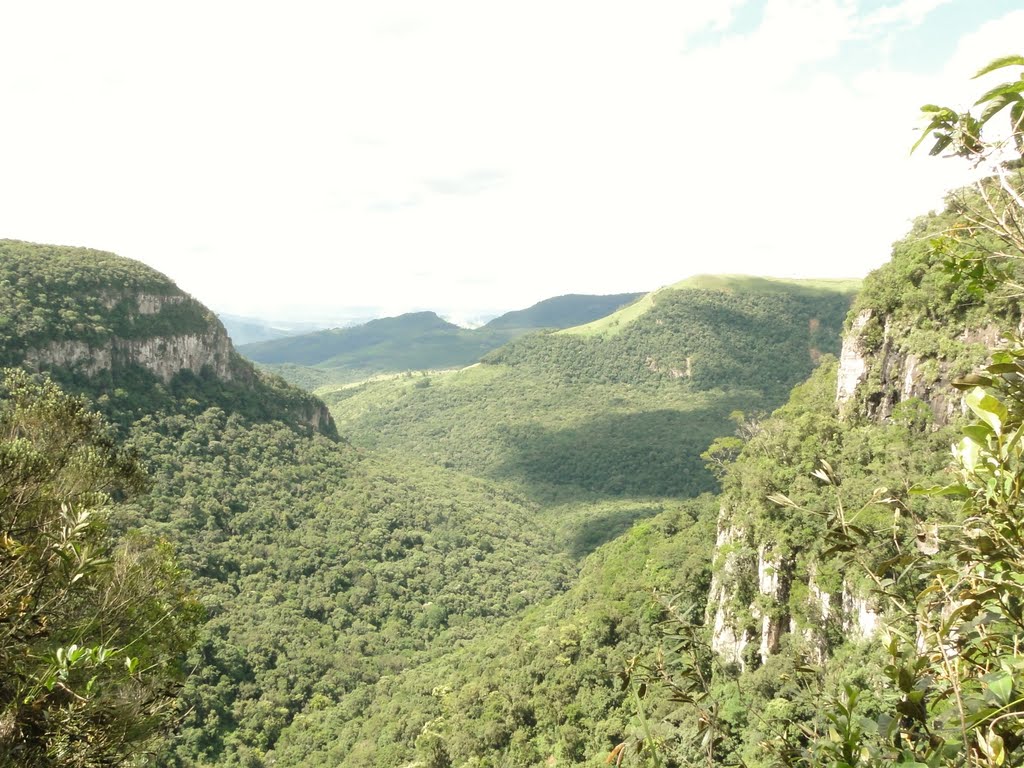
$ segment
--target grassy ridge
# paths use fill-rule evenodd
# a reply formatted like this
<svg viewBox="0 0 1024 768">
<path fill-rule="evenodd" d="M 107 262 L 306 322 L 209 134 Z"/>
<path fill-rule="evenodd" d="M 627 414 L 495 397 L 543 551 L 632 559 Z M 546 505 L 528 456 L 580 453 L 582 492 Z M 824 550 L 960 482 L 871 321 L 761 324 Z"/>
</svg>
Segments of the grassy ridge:
<svg viewBox="0 0 1024 768">
<path fill-rule="evenodd" d="M 803 295 L 807 296 L 852 295 L 858 291 L 861 283 L 860 279 L 789 279 L 761 277 L 742 275 L 696 275 L 647 294 L 626 306 L 607 316 L 575 327 L 564 329 L 561 333 L 589 336 L 613 336 L 654 307 L 661 296 L 688 289 L 717 291 L 731 293 Z"/>
</svg>

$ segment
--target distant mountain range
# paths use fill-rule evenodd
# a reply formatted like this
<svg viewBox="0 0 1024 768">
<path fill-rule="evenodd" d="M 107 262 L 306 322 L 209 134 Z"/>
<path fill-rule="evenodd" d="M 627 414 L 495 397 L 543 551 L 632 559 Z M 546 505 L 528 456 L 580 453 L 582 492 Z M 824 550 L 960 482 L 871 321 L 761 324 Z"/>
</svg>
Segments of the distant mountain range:
<svg viewBox="0 0 1024 768">
<path fill-rule="evenodd" d="M 461 367 L 475 362 L 488 352 L 528 332 L 543 329 L 562 329 L 590 322 L 607 315 L 644 295 L 636 292 L 603 296 L 571 294 L 547 299 L 526 309 L 509 312 L 476 329 L 466 329 L 445 320 L 433 312 L 416 312 L 374 320 L 352 327 L 328 329 L 240 345 L 239 350 L 249 358 L 276 371 L 294 383 L 311 388 L 324 384 L 356 381 L 377 375 L 413 370 L 429 370 Z"/>
<path fill-rule="evenodd" d="M 239 345 L 273 340 L 320 331 L 328 328 L 347 327 L 366 322 L 374 316 L 363 313 L 359 313 L 344 317 L 312 321 L 267 320 L 263 318 L 237 315 L 226 313 L 217 313 L 234 344 Z"/>
</svg>

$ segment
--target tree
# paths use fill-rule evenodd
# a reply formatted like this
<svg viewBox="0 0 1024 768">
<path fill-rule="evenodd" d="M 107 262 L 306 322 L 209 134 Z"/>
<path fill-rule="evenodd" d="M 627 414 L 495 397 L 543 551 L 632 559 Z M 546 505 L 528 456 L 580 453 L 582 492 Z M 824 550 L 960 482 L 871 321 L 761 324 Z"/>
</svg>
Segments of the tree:
<svg viewBox="0 0 1024 768">
<path fill-rule="evenodd" d="M 960 220 L 955 231 L 949 232 L 945 242 L 936 244 L 949 255 L 949 266 L 977 292 L 1010 291 L 1018 295 L 1024 294 L 1020 271 L 1024 255 L 1024 200 L 1022 196 L 1021 157 L 1024 153 L 1024 68 L 1018 78 L 990 88 L 974 104 L 982 110 L 978 114 L 930 104 L 922 106 L 922 114 L 928 122 L 912 151 L 929 139 L 934 140 L 929 153 L 935 156 L 949 150 L 953 156 L 964 158 L 985 172 L 985 177 L 966 191 L 950 200 Z M 1024 56 L 1013 55 L 997 59 L 980 69 L 975 78 L 1009 67 L 1024 67 Z M 985 132 L 1004 110 L 1010 116 L 1007 129 L 995 138 Z"/>
<path fill-rule="evenodd" d="M 922 528 L 915 546 L 902 548 L 874 574 L 890 618 L 886 638 L 892 707 L 875 720 L 864 720 L 857 711 L 859 692 L 848 688 L 827 716 L 833 727 L 791 762 L 804 764 L 875 765 L 902 763 L 933 766 L 1016 766 L 1024 763 L 1024 539 L 1024 342 L 1014 337 L 1006 348 L 994 350 L 990 366 L 957 382 L 975 418 L 953 450 L 954 480 L 944 487 L 915 489 L 918 495 L 947 496 L 962 505 L 955 524 Z M 931 136 L 933 156 L 947 150 L 991 171 L 956 201 L 961 221 L 935 245 L 951 257 L 946 266 L 979 296 L 994 292 L 1021 295 L 1020 267 L 1024 261 L 1024 206 L 1018 160 L 1024 149 L 1024 82 L 1024 77 L 992 88 L 976 101 L 980 115 L 926 104 L 921 110 L 931 119 L 915 148 Z M 984 130 L 998 113 L 1009 108 L 1009 134 L 995 140 L 984 136 Z M 1010 66 L 1024 66 L 1024 56 L 1007 56 L 989 63 L 977 76 Z M 839 514 L 830 533 L 835 542 L 851 542 L 851 533 Z M 900 582 L 917 584 L 916 599 L 908 601 L 898 598 Z"/>
<path fill-rule="evenodd" d="M 844 512 L 836 471 L 825 461 L 813 475 L 835 492 L 826 532 L 828 553 L 840 553 L 848 564 L 861 563 L 875 583 L 877 599 L 884 613 L 885 685 L 880 688 L 847 684 L 830 704 L 824 694 L 815 701 L 818 715 L 796 723 L 757 713 L 773 763 L 804 768 L 826 765 L 847 768 L 904 764 L 916 768 L 1024 766 L 1024 341 L 1012 335 L 1005 348 L 992 350 L 991 365 L 956 382 L 973 417 L 953 451 L 952 478 L 940 487 L 914 488 L 915 495 L 948 498 L 955 513 L 950 522 L 918 519 L 907 505 L 882 489 L 864 506 L 885 509 L 891 522 L 885 531 L 864 523 L 865 515 Z M 1019 156 L 1024 153 L 1024 78 L 991 88 L 976 101 L 976 114 L 926 104 L 923 111 L 930 122 L 915 148 L 931 137 L 933 156 L 948 151 L 990 171 L 974 187 L 950 200 L 958 216 L 952 228 L 931 245 L 946 258 L 947 271 L 987 309 L 994 294 L 1019 312 L 1024 256 L 1024 204 Z M 718 701 L 685 655 L 657 672 L 677 699 L 694 707 L 708 745 L 722 737 L 719 718 L 709 717 Z M 1004 109 L 1009 114 L 1009 134 L 994 139 L 984 132 Z M 1024 57 L 1015 56 L 994 60 L 978 76 L 1010 66 L 1024 67 Z M 768 497 L 781 507 L 798 508 L 786 495 Z M 810 667 L 792 676 L 821 674 Z M 677 637 L 686 622 L 674 621 Z M 730 754 L 732 761 L 743 762 L 743 755 Z M 918 535 L 904 538 L 905 527 Z"/>
<path fill-rule="evenodd" d="M 193 639 L 200 608 L 183 587 L 183 578 L 167 545 L 138 535 L 126 535 L 116 542 L 105 527 L 106 514 L 114 502 L 145 487 L 145 477 L 136 461 L 118 449 L 107 424 L 79 398 L 69 396 L 47 379 L 37 381 L 21 370 L 8 370 L 0 386 L 0 765 L 90 767 L 120 764 L 153 734 L 168 712 L 181 677 L 180 662 Z"/>
</svg>

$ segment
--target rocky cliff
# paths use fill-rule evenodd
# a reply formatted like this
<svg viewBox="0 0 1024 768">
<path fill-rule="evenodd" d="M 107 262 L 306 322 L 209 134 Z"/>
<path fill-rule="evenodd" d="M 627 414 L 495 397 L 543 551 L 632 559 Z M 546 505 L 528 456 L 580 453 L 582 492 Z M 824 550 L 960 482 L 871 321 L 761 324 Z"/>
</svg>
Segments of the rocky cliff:
<svg viewBox="0 0 1024 768">
<path fill-rule="evenodd" d="M 875 488 L 887 487 L 897 496 L 937 467 L 929 467 L 914 446 L 944 434 L 962 416 L 961 396 L 951 382 L 982 365 L 1009 334 L 1024 330 L 1018 300 L 966 289 L 951 276 L 927 242 L 949 224 L 948 213 L 920 220 L 909 237 L 895 246 L 892 261 L 869 277 L 848 319 L 840 357 L 818 371 L 803 393 L 796 389 L 790 403 L 763 423 L 724 482 L 713 577 L 706 617 L 714 650 L 725 660 L 746 669 L 762 665 L 786 643 L 800 643 L 806 656 L 821 660 L 842 639 L 872 637 L 881 625 L 866 580 L 850 572 L 829 571 L 823 556 L 824 522 L 840 504 L 863 503 Z M 828 473 L 810 477 L 822 469 L 821 460 L 830 461 Z M 796 500 L 789 507 L 780 496 Z"/>
<path fill-rule="evenodd" d="M 766 663 L 788 634 L 800 635 L 811 658 L 824 659 L 836 638 L 872 638 L 881 623 L 867 587 L 855 579 L 832 577 L 827 588 L 816 576 L 815 554 L 821 547 L 813 538 L 815 515 L 794 509 L 782 518 L 766 498 L 774 493 L 802 495 L 820 518 L 829 515 L 830 489 L 807 484 L 820 458 L 837 463 L 840 473 L 852 460 L 864 463 L 855 470 L 870 477 L 875 464 L 891 462 L 893 472 L 905 457 L 888 455 L 879 447 L 864 455 L 862 443 L 883 442 L 885 430 L 932 432 L 955 422 L 961 412 L 961 397 L 950 381 L 983 363 L 991 349 L 1005 336 L 1006 323 L 992 322 L 975 329 L 949 324 L 945 347 L 957 352 L 947 357 L 916 352 L 906 340 L 913 336 L 899 333 L 893 316 L 874 316 L 871 309 L 862 309 L 852 317 L 839 360 L 819 385 L 832 394 L 828 406 L 780 416 L 786 426 L 769 419 L 766 429 L 783 433 L 801 417 L 810 422 L 799 429 L 821 429 L 802 446 L 807 451 L 798 461 L 784 452 L 792 449 L 793 434 L 784 440 L 770 434 L 754 439 L 776 444 L 761 447 L 765 463 L 776 464 L 761 482 L 724 492 L 720 513 L 715 572 L 708 602 L 708 622 L 712 630 L 712 647 L 723 659 L 746 668 Z M 879 474 L 875 485 L 901 487 L 906 482 Z M 869 340 L 872 320 L 882 329 L 880 343 Z M 865 480 L 862 495 L 869 495 L 871 486 Z"/>
<path fill-rule="evenodd" d="M 118 373 L 132 366 L 137 366 L 151 373 L 165 384 L 185 370 L 198 375 L 210 375 L 225 381 L 253 381 L 253 369 L 235 354 L 225 329 L 213 315 L 206 318 L 205 328 L 192 328 L 179 332 L 161 332 L 134 337 L 111 334 L 98 338 L 61 338 L 40 343 L 24 350 L 22 364 L 38 369 L 64 368 L 91 378 L 106 376 L 116 378 Z M 165 296 L 133 295 L 129 292 L 115 299 L 106 299 L 114 306 L 132 305 L 125 317 L 130 324 L 140 317 L 160 317 L 166 307 L 180 308 L 184 303 L 194 303 L 193 299 L 182 294 Z M 195 307 L 206 315 L 203 307 Z"/>
<path fill-rule="evenodd" d="M 915 399 L 928 404 L 935 425 L 947 425 L 962 411 L 960 394 L 950 383 L 984 360 L 990 350 L 1005 340 L 1006 324 L 993 321 L 977 327 L 951 327 L 944 341 L 947 351 L 937 354 L 916 350 L 910 342 L 913 334 L 898 329 L 892 315 L 879 315 L 876 310 L 868 308 L 859 311 L 853 318 L 844 339 L 837 380 L 837 406 L 850 417 L 880 421 L 892 418 L 894 408 L 900 403 Z M 881 328 L 881 341 L 873 343 L 869 340 L 872 329 Z"/>
<path fill-rule="evenodd" d="M 137 387 L 148 381 L 170 390 L 187 379 L 203 381 L 209 385 L 232 388 L 238 401 L 280 399 L 282 416 L 329 435 L 334 433 L 333 420 L 323 402 L 264 376 L 237 353 L 217 316 L 161 274 L 137 262 L 100 251 L 0 240 L 0 363 L 53 373 L 64 380 L 80 382 L 87 390 L 98 392 Z M 261 408 L 270 414 L 274 407 Z"/>
</svg>

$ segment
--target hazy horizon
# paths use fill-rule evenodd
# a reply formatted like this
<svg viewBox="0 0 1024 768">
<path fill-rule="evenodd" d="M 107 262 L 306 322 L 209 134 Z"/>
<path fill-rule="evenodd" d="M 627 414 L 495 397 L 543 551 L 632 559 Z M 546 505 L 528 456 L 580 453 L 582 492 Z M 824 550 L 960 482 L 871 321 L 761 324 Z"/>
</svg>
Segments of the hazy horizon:
<svg viewBox="0 0 1024 768">
<path fill-rule="evenodd" d="M 557 4 L 398 0 L 372 4 L 313 2 L 294 5 L 183 2 L 167 9 L 127 2 L 10 4 L 0 10 L 0 21 L 10 33 L 0 55 L 0 92 L 11 118 L 0 129 L 5 184 L 0 191 L 0 237 L 98 248 L 146 262 L 217 312 L 281 321 L 343 316 L 347 307 L 374 307 L 385 316 L 421 309 L 468 319 L 526 307 L 557 294 L 645 292 L 702 272 L 790 277 L 861 277 L 888 258 L 890 245 L 966 175 L 956 161 L 909 155 L 923 102 L 965 106 L 983 86 L 969 77 L 994 56 L 1015 52 L 1024 32 L 1024 13 L 1013 0 L 818 0 L 726 0 L 698 7 L 662 0 L 639 6 L 597 5 L 578 0 Z"/>
</svg>

